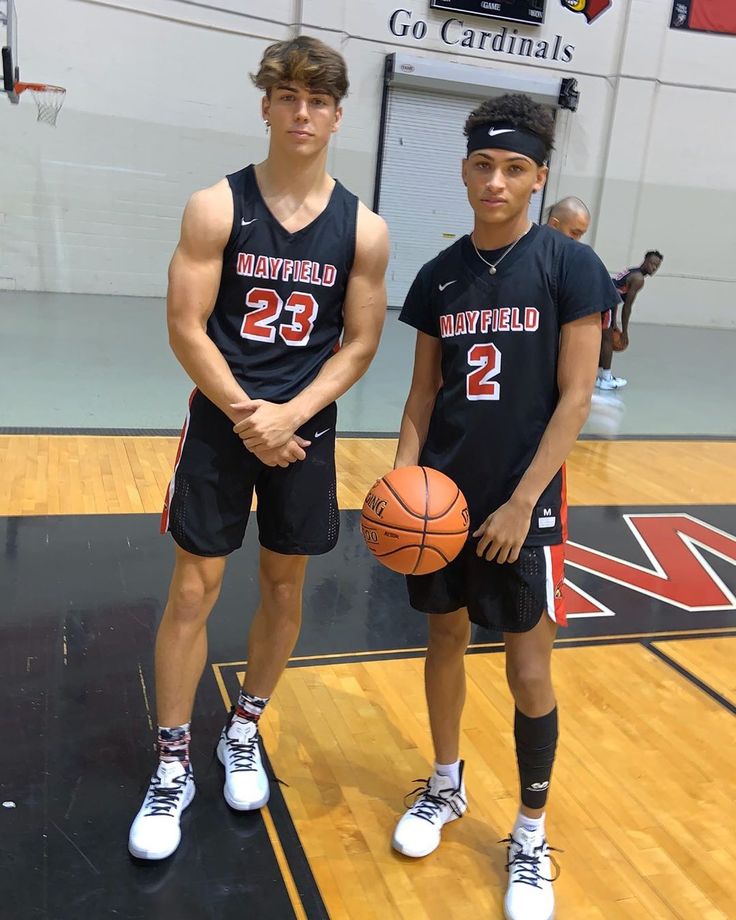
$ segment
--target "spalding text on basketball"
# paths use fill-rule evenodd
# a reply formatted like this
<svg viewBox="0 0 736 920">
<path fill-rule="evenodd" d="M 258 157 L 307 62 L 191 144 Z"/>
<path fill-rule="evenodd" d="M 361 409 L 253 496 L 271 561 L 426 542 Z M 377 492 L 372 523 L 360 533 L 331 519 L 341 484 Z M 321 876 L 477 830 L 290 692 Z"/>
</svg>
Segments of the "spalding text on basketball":
<svg viewBox="0 0 736 920">
<path fill-rule="evenodd" d="M 379 518 L 382 517 L 386 507 L 386 500 L 378 498 L 374 493 L 370 492 L 367 496 L 365 501 L 365 505 L 376 514 Z"/>
</svg>

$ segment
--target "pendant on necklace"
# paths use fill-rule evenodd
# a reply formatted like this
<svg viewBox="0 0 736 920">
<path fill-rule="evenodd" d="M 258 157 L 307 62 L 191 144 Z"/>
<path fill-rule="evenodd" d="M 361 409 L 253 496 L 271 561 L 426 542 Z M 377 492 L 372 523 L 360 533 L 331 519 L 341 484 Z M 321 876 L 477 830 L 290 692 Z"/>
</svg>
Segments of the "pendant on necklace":
<svg viewBox="0 0 736 920">
<path fill-rule="evenodd" d="M 489 273 L 490 275 L 494 275 L 496 274 L 496 270 L 495 266 L 490 266 L 489 269 Z"/>
</svg>

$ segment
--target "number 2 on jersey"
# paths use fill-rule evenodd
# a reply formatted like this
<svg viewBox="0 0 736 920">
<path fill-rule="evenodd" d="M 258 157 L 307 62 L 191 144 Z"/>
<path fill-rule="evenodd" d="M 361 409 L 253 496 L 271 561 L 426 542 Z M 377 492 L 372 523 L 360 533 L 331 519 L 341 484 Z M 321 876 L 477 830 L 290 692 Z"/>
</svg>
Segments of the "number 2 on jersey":
<svg viewBox="0 0 736 920">
<path fill-rule="evenodd" d="M 500 373 L 501 367 L 501 352 L 493 343 L 486 344 L 476 344 L 469 349 L 467 357 L 468 365 L 478 368 L 468 374 L 466 380 L 466 395 L 469 400 L 500 400 L 500 384 L 492 379 Z"/>
<path fill-rule="evenodd" d="M 246 305 L 251 311 L 245 315 L 240 332 L 241 337 L 255 341 L 274 343 L 276 336 L 276 323 L 284 308 L 292 313 L 292 323 L 281 323 L 278 327 L 278 334 L 287 345 L 299 347 L 308 343 L 319 308 L 316 300 L 310 293 L 292 292 L 285 303 L 274 289 L 252 288 L 246 296 Z"/>
</svg>

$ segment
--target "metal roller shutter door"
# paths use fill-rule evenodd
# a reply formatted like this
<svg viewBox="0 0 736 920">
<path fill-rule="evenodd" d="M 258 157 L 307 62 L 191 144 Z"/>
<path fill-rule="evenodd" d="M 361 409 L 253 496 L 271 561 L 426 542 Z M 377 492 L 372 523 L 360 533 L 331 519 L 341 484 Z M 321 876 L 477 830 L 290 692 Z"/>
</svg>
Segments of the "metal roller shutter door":
<svg viewBox="0 0 736 920">
<path fill-rule="evenodd" d="M 461 177 L 461 161 L 465 154 L 464 122 L 469 112 L 480 103 L 477 97 L 392 87 L 387 101 L 379 207 L 379 212 L 387 221 L 391 236 L 391 253 L 387 277 L 389 307 L 399 309 L 419 268 L 459 237 L 472 230 L 473 216 Z M 540 220 L 543 194 L 539 193 L 531 200 L 529 214 L 533 220 Z"/>
</svg>

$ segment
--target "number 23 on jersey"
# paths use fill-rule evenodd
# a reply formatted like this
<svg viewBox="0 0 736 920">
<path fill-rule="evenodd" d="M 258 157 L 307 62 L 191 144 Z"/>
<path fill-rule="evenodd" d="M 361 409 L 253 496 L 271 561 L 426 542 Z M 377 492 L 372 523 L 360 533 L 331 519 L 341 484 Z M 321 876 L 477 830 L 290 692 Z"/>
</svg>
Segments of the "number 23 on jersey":
<svg viewBox="0 0 736 920">
<path fill-rule="evenodd" d="M 251 309 L 244 317 L 240 333 L 241 337 L 254 341 L 274 343 L 277 332 L 286 345 L 298 347 L 305 346 L 308 342 L 315 323 L 319 308 L 317 301 L 310 293 L 293 291 L 284 303 L 280 295 L 273 289 L 253 287 L 246 296 L 246 306 Z M 291 322 L 276 324 L 285 309 L 291 316 Z"/>
</svg>

